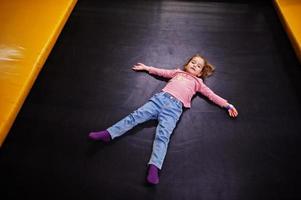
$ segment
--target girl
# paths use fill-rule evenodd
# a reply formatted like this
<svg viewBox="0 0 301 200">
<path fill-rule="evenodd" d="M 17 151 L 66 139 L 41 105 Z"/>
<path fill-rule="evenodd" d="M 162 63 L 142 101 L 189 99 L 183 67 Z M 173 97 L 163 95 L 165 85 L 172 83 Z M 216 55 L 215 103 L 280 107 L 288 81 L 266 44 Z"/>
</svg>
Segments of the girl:
<svg viewBox="0 0 301 200">
<path fill-rule="evenodd" d="M 230 104 L 224 99 L 217 95 L 204 84 L 202 79 L 212 74 L 214 70 L 213 66 L 209 64 L 205 58 L 197 54 L 191 57 L 184 66 L 184 70 L 179 69 L 169 70 L 156 68 L 139 63 L 131 69 L 138 71 L 145 70 L 151 74 L 160 76 L 171 79 L 159 94 L 158 93 L 151 97 L 148 102 L 112 126 L 105 130 L 97 132 L 90 132 L 89 137 L 93 140 L 100 140 L 104 142 L 108 142 L 120 136 L 138 124 L 151 119 L 158 119 L 159 123 L 156 129 L 156 133 L 154 141 L 152 153 L 148 165 L 147 182 L 151 184 L 159 184 L 159 177 L 158 172 L 161 170 L 166 153 L 170 137 L 176 124 L 182 113 L 182 107 L 189 108 L 191 107 L 191 99 L 197 91 L 206 96 L 213 102 L 222 107 L 227 109 L 230 116 L 235 118 L 238 114 L 238 113 L 234 106 Z"/>
</svg>

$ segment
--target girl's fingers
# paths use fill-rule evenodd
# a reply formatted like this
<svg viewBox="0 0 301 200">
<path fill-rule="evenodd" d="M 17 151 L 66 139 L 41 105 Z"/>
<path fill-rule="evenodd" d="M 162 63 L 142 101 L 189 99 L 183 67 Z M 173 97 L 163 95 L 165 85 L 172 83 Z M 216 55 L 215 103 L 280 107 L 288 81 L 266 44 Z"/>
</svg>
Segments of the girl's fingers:
<svg viewBox="0 0 301 200">
<path fill-rule="evenodd" d="M 134 65 L 132 68 L 132 69 L 137 70 L 143 70 L 143 67 Z"/>
<path fill-rule="evenodd" d="M 142 63 L 137 63 L 140 64 L 141 67 L 146 67 L 146 65 Z"/>
<path fill-rule="evenodd" d="M 239 114 L 238 113 L 234 111 L 234 113 L 233 113 L 235 117 Z"/>
<path fill-rule="evenodd" d="M 135 70 L 139 70 L 139 67 L 136 66 L 131 69 Z"/>
<path fill-rule="evenodd" d="M 232 117 L 236 117 L 238 114 L 236 110 L 232 109 L 229 110 L 229 115 Z"/>
<path fill-rule="evenodd" d="M 237 110 L 235 108 L 231 108 L 233 109 L 230 109 L 233 116 L 236 117 L 238 114 Z"/>
</svg>

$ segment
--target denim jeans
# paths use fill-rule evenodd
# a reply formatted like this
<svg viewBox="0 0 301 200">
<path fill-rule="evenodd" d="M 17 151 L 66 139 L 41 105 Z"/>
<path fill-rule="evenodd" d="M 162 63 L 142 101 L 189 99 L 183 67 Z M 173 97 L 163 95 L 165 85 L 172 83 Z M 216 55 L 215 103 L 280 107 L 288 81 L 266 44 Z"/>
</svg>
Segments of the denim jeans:
<svg viewBox="0 0 301 200">
<path fill-rule="evenodd" d="M 106 130 L 110 133 L 112 139 L 120 136 L 135 126 L 148 120 L 154 119 L 158 119 L 158 125 L 156 129 L 156 133 L 155 138 L 153 144 L 153 148 L 150 160 L 149 160 L 148 164 L 152 164 L 156 166 L 161 169 L 167 150 L 169 140 L 174 128 L 182 113 L 182 103 L 174 97 L 168 93 L 164 92 L 160 92 L 151 97 L 148 102 Z"/>
</svg>

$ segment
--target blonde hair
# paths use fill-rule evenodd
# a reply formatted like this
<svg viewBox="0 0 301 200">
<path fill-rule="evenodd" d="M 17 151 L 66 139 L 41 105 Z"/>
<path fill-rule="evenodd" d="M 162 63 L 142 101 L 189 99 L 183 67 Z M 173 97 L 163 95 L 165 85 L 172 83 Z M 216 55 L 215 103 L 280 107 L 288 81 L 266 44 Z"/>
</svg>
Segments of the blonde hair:
<svg viewBox="0 0 301 200">
<path fill-rule="evenodd" d="M 207 59 L 202 56 L 198 54 L 193 55 L 189 60 L 188 58 L 188 60 L 184 65 L 184 69 L 186 72 L 186 68 L 189 63 L 193 58 L 198 57 L 199 57 L 204 60 L 204 66 L 201 72 L 201 74 L 200 78 L 204 79 L 205 78 L 211 75 L 212 75 L 215 70 L 215 69 L 207 60 Z"/>
</svg>

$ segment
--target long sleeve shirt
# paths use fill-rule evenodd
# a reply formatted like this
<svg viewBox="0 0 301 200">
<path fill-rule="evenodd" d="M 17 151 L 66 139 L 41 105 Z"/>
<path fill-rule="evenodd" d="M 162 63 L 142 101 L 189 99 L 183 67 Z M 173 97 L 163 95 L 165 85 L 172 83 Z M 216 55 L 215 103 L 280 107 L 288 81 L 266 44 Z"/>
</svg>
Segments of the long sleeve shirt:
<svg viewBox="0 0 301 200">
<path fill-rule="evenodd" d="M 174 70 L 163 69 L 147 66 L 146 69 L 149 73 L 155 75 L 170 79 L 166 86 L 161 90 L 168 93 L 169 93 L 182 102 L 184 107 L 189 108 L 191 107 L 191 100 L 195 93 L 199 92 L 210 99 L 214 103 L 222 107 L 226 107 L 228 104 L 227 100 L 224 99 L 217 95 L 209 88 L 203 83 L 203 80 L 191 74 L 180 69 L 172 69 Z"/>
</svg>

